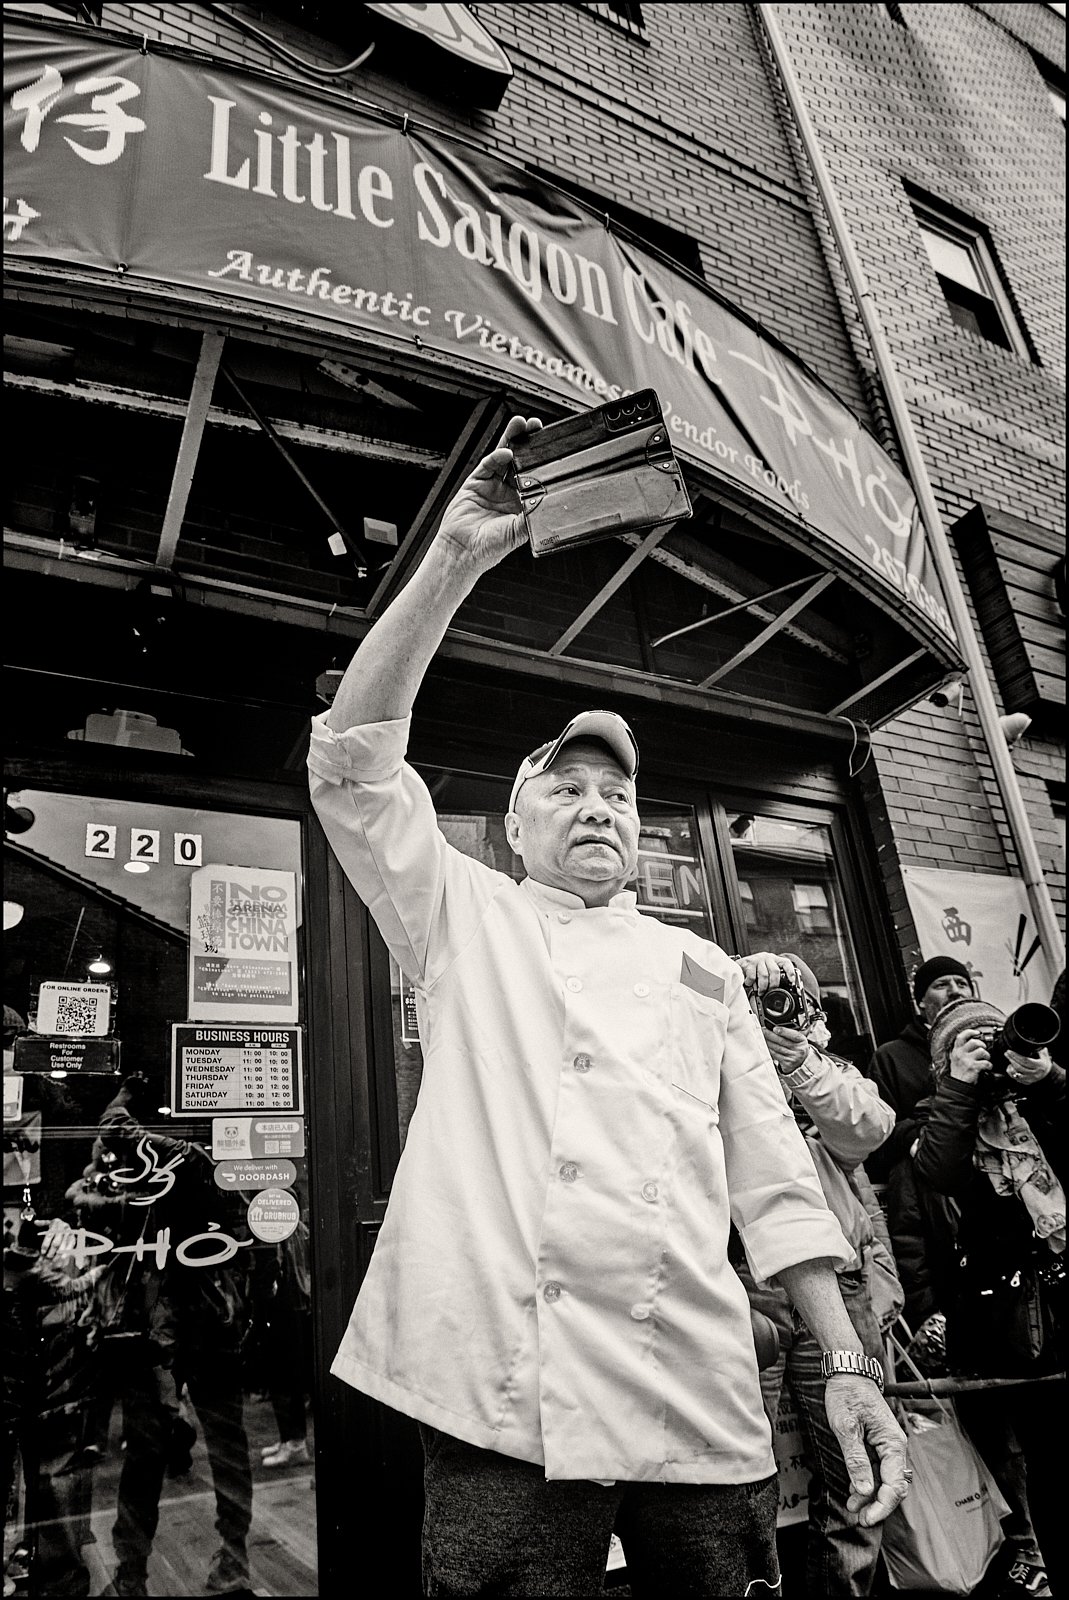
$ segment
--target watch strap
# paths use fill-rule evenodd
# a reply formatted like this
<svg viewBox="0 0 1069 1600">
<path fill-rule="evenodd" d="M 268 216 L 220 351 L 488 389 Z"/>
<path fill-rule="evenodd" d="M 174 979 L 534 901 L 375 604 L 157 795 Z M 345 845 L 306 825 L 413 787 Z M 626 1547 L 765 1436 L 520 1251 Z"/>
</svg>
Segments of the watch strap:
<svg viewBox="0 0 1069 1600">
<path fill-rule="evenodd" d="M 884 1387 L 884 1371 L 881 1363 L 871 1356 L 852 1350 L 823 1350 L 821 1357 L 821 1374 L 826 1379 L 838 1375 L 861 1376 L 874 1382 L 882 1394 Z"/>
</svg>

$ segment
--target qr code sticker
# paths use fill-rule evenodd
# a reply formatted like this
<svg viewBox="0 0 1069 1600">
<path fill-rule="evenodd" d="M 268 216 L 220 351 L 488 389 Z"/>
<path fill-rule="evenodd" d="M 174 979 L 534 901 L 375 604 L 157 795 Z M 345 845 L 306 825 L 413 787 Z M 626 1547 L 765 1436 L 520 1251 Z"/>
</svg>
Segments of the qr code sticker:
<svg viewBox="0 0 1069 1600">
<path fill-rule="evenodd" d="M 106 985 L 47 982 L 41 984 L 37 1012 L 37 1030 L 44 1034 L 70 1036 L 104 1036 L 108 1030 L 110 1010 L 110 991 Z"/>
<path fill-rule="evenodd" d="M 62 996 L 58 1000 L 57 1008 L 56 1033 L 89 1034 L 95 1032 L 97 1011 L 96 1000 Z"/>
</svg>

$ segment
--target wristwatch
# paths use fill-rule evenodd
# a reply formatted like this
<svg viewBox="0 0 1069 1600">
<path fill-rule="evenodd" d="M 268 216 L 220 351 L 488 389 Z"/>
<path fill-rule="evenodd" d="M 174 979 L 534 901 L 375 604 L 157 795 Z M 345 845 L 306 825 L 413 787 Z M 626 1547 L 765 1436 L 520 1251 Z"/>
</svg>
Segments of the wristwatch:
<svg viewBox="0 0 1069 1600">
<path fill-rule="evenodd" d="M 821 1374 L 826 1379 L 836 1375 L 851 1375 L 864 1377 L 874 1382 L 882 1394 L 884 1387 L 884 1371 L 880 1362 L 871 1356 L 852 1350 L 823 1350 L 821 1357 Z"/>
</svg>

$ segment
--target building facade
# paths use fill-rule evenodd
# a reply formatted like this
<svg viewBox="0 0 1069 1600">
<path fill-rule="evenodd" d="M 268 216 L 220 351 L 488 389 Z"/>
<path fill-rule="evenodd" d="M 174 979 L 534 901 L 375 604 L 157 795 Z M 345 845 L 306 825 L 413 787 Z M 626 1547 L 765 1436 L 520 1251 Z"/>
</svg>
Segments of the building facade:
<svg viewBox="0 0 1069 1600">
<path fill-rule="evenodd" d="M 1005 810 L 903 473 L 901 441 L 784 86 L 796 77 L 886 332 L 1001 710 L 1028 727 L 1011 752 L 1053 900 L 1064 918 L 1064 214 L 1064 16 L 1053 6 L 613 5 L 29 5 L 5 8 L 5 198 L 9 759 L 5 781 L 5 1236 L 22 1361 L 6 1557 L 22 1538 L 37 1590 L 99 1593 L 117 1566 L 164 1592 L 324 1593 L 351 1583 L 355 1518 L 388 1528 L 383 1568 L 418 1583 L 419 1451 L 414 1431 L 326 1374 L 381 1221 L 420 1085 L 415 999 L 325 845 L 306 800 L 306 732 L 360 638 L 420 560 L 447 499 L 514 410 L 555 420 L 653 386 L 694 508 L 688 520 L 496 568 L 460 611 L 417 703 L 411 751 L 455 845 L 511 872 L 501 819 L 518 760 L 584 706 L 610 704 L 628 716 L 642 749 L 640 903 L 736 949 L 795 949 L 821 978 L 836 1046 L 861 1064 L 907 1017 L 909 968 L 938 946 L 959 952 L 998 1004 L 1048 997 L 1057 955 L 1040 947 Z M 48 1223 L 72 1229 L 57 1268 L 35 1247 Z"/>
</svg>

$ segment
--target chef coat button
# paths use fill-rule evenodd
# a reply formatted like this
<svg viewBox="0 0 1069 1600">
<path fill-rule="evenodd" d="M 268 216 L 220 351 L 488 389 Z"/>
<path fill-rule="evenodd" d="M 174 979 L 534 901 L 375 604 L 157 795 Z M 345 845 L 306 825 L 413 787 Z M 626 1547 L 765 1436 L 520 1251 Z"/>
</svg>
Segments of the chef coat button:
<svg viewBox="0 0 1069 1600">
<path fill-rule="evenodd" d="M 572 920 L 570 912 L 562 912 L 558 914 L 558 921 L 562 924 L 568 924 Z"/>
<path fill-rule="evenodd" d="M 559 1169 L 559 1175 L 563 1182 L 570 1183 L 575 1182 L 579 1175 L 579 1169 L 576 1163 L 572 1162 L 564 1162 Z"/>
<path fill-rule="evenodd" d="M 543 1297 L 546 1302 L 552 1303 L 558 1300 L 562 1293 L 562 1287 L 558 1282 L 550 1281 L 545 1284 L 543 1290 Z"/>
<path fill-rule="evenodd" d="M 630 1319 L 637 1321 L 644 1321 L 650 1318 L 651 1312 L 649 1305 L 644 1304 L 636 1304 L 630 1308 Z"/>
<path fill-rule="evenodd" d="M 590 1055 L 586 1053 L 577 1053 L 573 1059 L 573 1067 L 576 1072 L 585 1073 L 590 1070 L 593 1063 Z"/>
<path fill-rule="evenodd" d="M 565 986 L 569 992 L 576 993 L 580 992 L 583 986 L 582 982 L 578 977 L 570 976 L 565 980 Z"/>
<path fill-rule="evenodd" d="M 634 991 L 635 995 L 641 998 L 649 997 L 650 991 L 650 985 L 643 982 L 639 982 L 634 985 Z"/>
<path fill-rule="evenodd" d="M 655 1202 L 659 1196 L 659 1189 L 657 1184 L 652 1181 L 647 1181 L 642 1186 L 641 1193 L 644 1200 L 651 1203 Z"/>
</svg>

